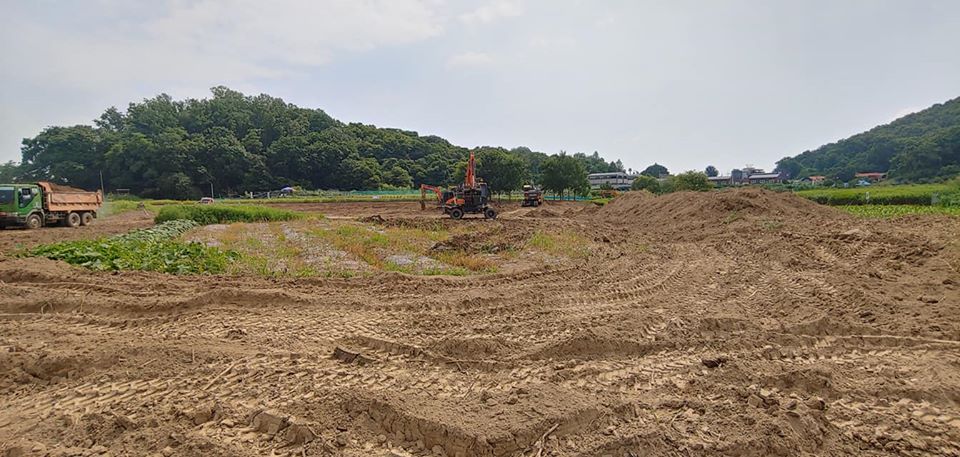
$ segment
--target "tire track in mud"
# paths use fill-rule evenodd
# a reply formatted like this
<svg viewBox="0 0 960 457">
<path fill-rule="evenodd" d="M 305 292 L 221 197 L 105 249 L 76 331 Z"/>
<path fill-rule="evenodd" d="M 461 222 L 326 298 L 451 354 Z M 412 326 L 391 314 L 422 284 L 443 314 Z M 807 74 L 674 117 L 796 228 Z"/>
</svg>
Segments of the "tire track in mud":
<svg viewBox="0 0 960 457">
<path fill-rule="evenodd" d="M 49 282 L 5 284 L 29 300 L 84 294 L 95 306 L 86 314 L 0 314 L 0 350 L 43 340 L 35 335 L 59 331 L 75 342 L 175 349 L 189 343 L 206 349 L 195 370 L 164 369 L 86 374 L 48 386 L 30 385 L 10 391 L 0 409 L 4 433 L 45 417 L 109 411 L 147 415 L 152 410 L 217 401 L 244 415 L 266 408 L 281 416 L 322 400 L 345 398 L 346 409 L 370 419 L 357 427 L 359 444 L 382 433 L 396 446 L 424 442 L 416 455 L 426 455 L 435 444 L 451 455 L 535 455 L 539 438 L 557 423 L 544 451 L 556 455 L 665 454 L 685 449 L 702 455 L 740 450 L 896 454 L 958 454 L 960 416 L 954 395 L 960 342 L 903 326 L 876 327 L 837 312 L 867 306 L 903 284 L 932 288 L 930 278 L 914 280 L 905 275 L 859 288 L 851 275 L 862 262 L 876 260 L 895 265 L 897 243 L 872 238 L 846 239 L 801 232 L 789 235 L 755 232 L 756 240 L 742 237 L 682 242 L 663 236 L 651 250 L 632 252 L 627 245 L 605 248 L 601 256 L 556 267 L 462 278 L 424 278 L 387 274 L 371 278 L 266 281 L 237 278 L 197 281 L 174 279 L 161 286 L 154 275 L 78 275 L 77 283 L 51 273 Z M 211 425 L 196 430 L 234 455 L 282 452 L 280 440 L 249 428 Z M 337 346 L 360 352 L 363 362 L 345 363 L 330 356 Z M 486 424 L 458 427 L 467 417 L 464 409 L 492 416 Z M 362 450 L 350 443 L 344 455 L 386 454 L 385 444 Z M 775 442 L 749 438 L 758 431 L 782 440 Z M 817 397 L 823 397 L 823 410 L 802 406 Z M 819 439 L 827 448 L 801 447 Z M 103 287 L 85 288 L 98 280 Z M 941 303 L 944 314 L 954 309 Z"/>
</svg>

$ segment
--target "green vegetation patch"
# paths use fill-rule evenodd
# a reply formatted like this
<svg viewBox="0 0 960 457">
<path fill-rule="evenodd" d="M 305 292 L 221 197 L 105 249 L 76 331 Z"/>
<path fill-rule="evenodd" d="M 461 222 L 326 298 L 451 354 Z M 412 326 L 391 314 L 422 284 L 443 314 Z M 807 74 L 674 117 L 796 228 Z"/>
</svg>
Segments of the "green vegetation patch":
<svg viewBox="0 0 960 457">
<path fill-rule="evenodd" d="M 538 230 L 531 237 L 527 242 L 527 246 L 546 253 L 556 255 L 560 255 L 573 258 L 583 258 L 589 255 L 589 241 L 574 233 L 566 232 L 552 233 Z"/>
<path fill-rule="evenodd" d="M 200 225 L 221 224 L 236 222 L 263 222 L 296 220 L 304 217 L 303 213 L 260 206 L 228 205 L 169 205 L 161 208 L 155 219 L 156 223 L 178 220 L 188 220 L 193 221 Z"/>
<path fill-rule="evenodd" d="M 952 185 L 944 184 L 920 184 L 916 185 L 884 185 L 849 188 L 827 188 L 803 190 L 797 192 L 798 195 L 822 204 L 842 206 L 840 205 L 924 205 L 952 203 L 954 194 L 958 191 Z M 959 198 L 956 204 L 960 204 Z"/>
<path fill-rule="evenodd" d="M 956 206 L 905 205 L 852 205 L 848 206 L 842 206 L 839 208 L 858 217 L 873 218 L 890 218 L 911 215 L 943 215 L 960 216 L 960 207 Z"/>
<path fill-rule="evenodd" d="M 450 237 L 450 233 L 443 228 L 429 229 L 413 227 L 379 227 L 375 230 L 360 225 L 341 225 L 335 228 L 321 228 L 313 231 L 312 234 L 326 241 L 336 248 L 350 254 L 376 269 L 424 275 L 464 275 L 472 273 L 491 272 L 497 270 L 494 262 L 484 258 L 458 251 L 434 253 L 429 250 L 433 245 Z"/>
<path fill-rule="evenodd" d="M 154 271 L 178 274 L 201 273 L 218 273 L 223 271 L 230 262 L 236 259 L 237 254 L 206 246 L 200 243 L 186 243 L 175 239 L 186 231 L 197 226 L 196 222 L 185 220 L 173 220 L 151 228 L 133 231 L 127 234 L 93 240 L 70 241 L 44 245 L 32 249 L 24 255 L 44 257 L 100 271 L 135 270 Z"/>
</svg>

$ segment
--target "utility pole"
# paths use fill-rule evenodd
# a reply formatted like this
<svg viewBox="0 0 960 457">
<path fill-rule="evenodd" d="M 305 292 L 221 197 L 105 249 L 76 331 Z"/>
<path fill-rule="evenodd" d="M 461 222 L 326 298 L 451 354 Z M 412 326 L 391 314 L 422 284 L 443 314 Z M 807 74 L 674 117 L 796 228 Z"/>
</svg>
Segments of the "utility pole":
<svg viewBox="0 0 960 457">
<path fill-rule="evenodd" d="M 212 181 L 211 180 L 210 185 L 211 198 L 214 198 L 214 185 Z"/>
<path fill-rule="evenodd" d="M 101 195 L 105 203 L 105 190 L 103 180 L 102 170 L 99 170 L 100 186 Z"/>
</svg>

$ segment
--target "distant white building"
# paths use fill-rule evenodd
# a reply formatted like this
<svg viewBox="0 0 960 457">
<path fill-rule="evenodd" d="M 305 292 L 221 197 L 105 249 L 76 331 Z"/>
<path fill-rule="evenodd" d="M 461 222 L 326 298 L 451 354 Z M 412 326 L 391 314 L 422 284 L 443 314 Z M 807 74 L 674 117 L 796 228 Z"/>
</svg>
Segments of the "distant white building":
<svg viewBox="0 0 960 457">
<path fill-rule="evenodd" d="M 596 173 L 588 174 L 588 179 L 591 189 L 599 189 L 605 184 L 609 184 L 613 189 L 620 190 L 629 190 L 635 177 L 635 175 L 631 175 L 625 172 L 609 172 L 607 173 Z"/>
</svg>

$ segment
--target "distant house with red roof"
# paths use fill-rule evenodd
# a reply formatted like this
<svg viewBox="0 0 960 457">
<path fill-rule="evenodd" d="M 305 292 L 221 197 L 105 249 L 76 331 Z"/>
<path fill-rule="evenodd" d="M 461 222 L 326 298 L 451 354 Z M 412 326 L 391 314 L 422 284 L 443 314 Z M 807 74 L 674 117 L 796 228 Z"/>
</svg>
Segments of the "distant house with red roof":
<svg viewBox="0 0 960 457">
<path fill-rule="evenodd" d="M 856 173 L 853 177 L 867 180 L 871 182 L 877 182 L 885 180 L 887 177 L 887 172 L 863 172 L 861 173 Z"/>
</svg>

